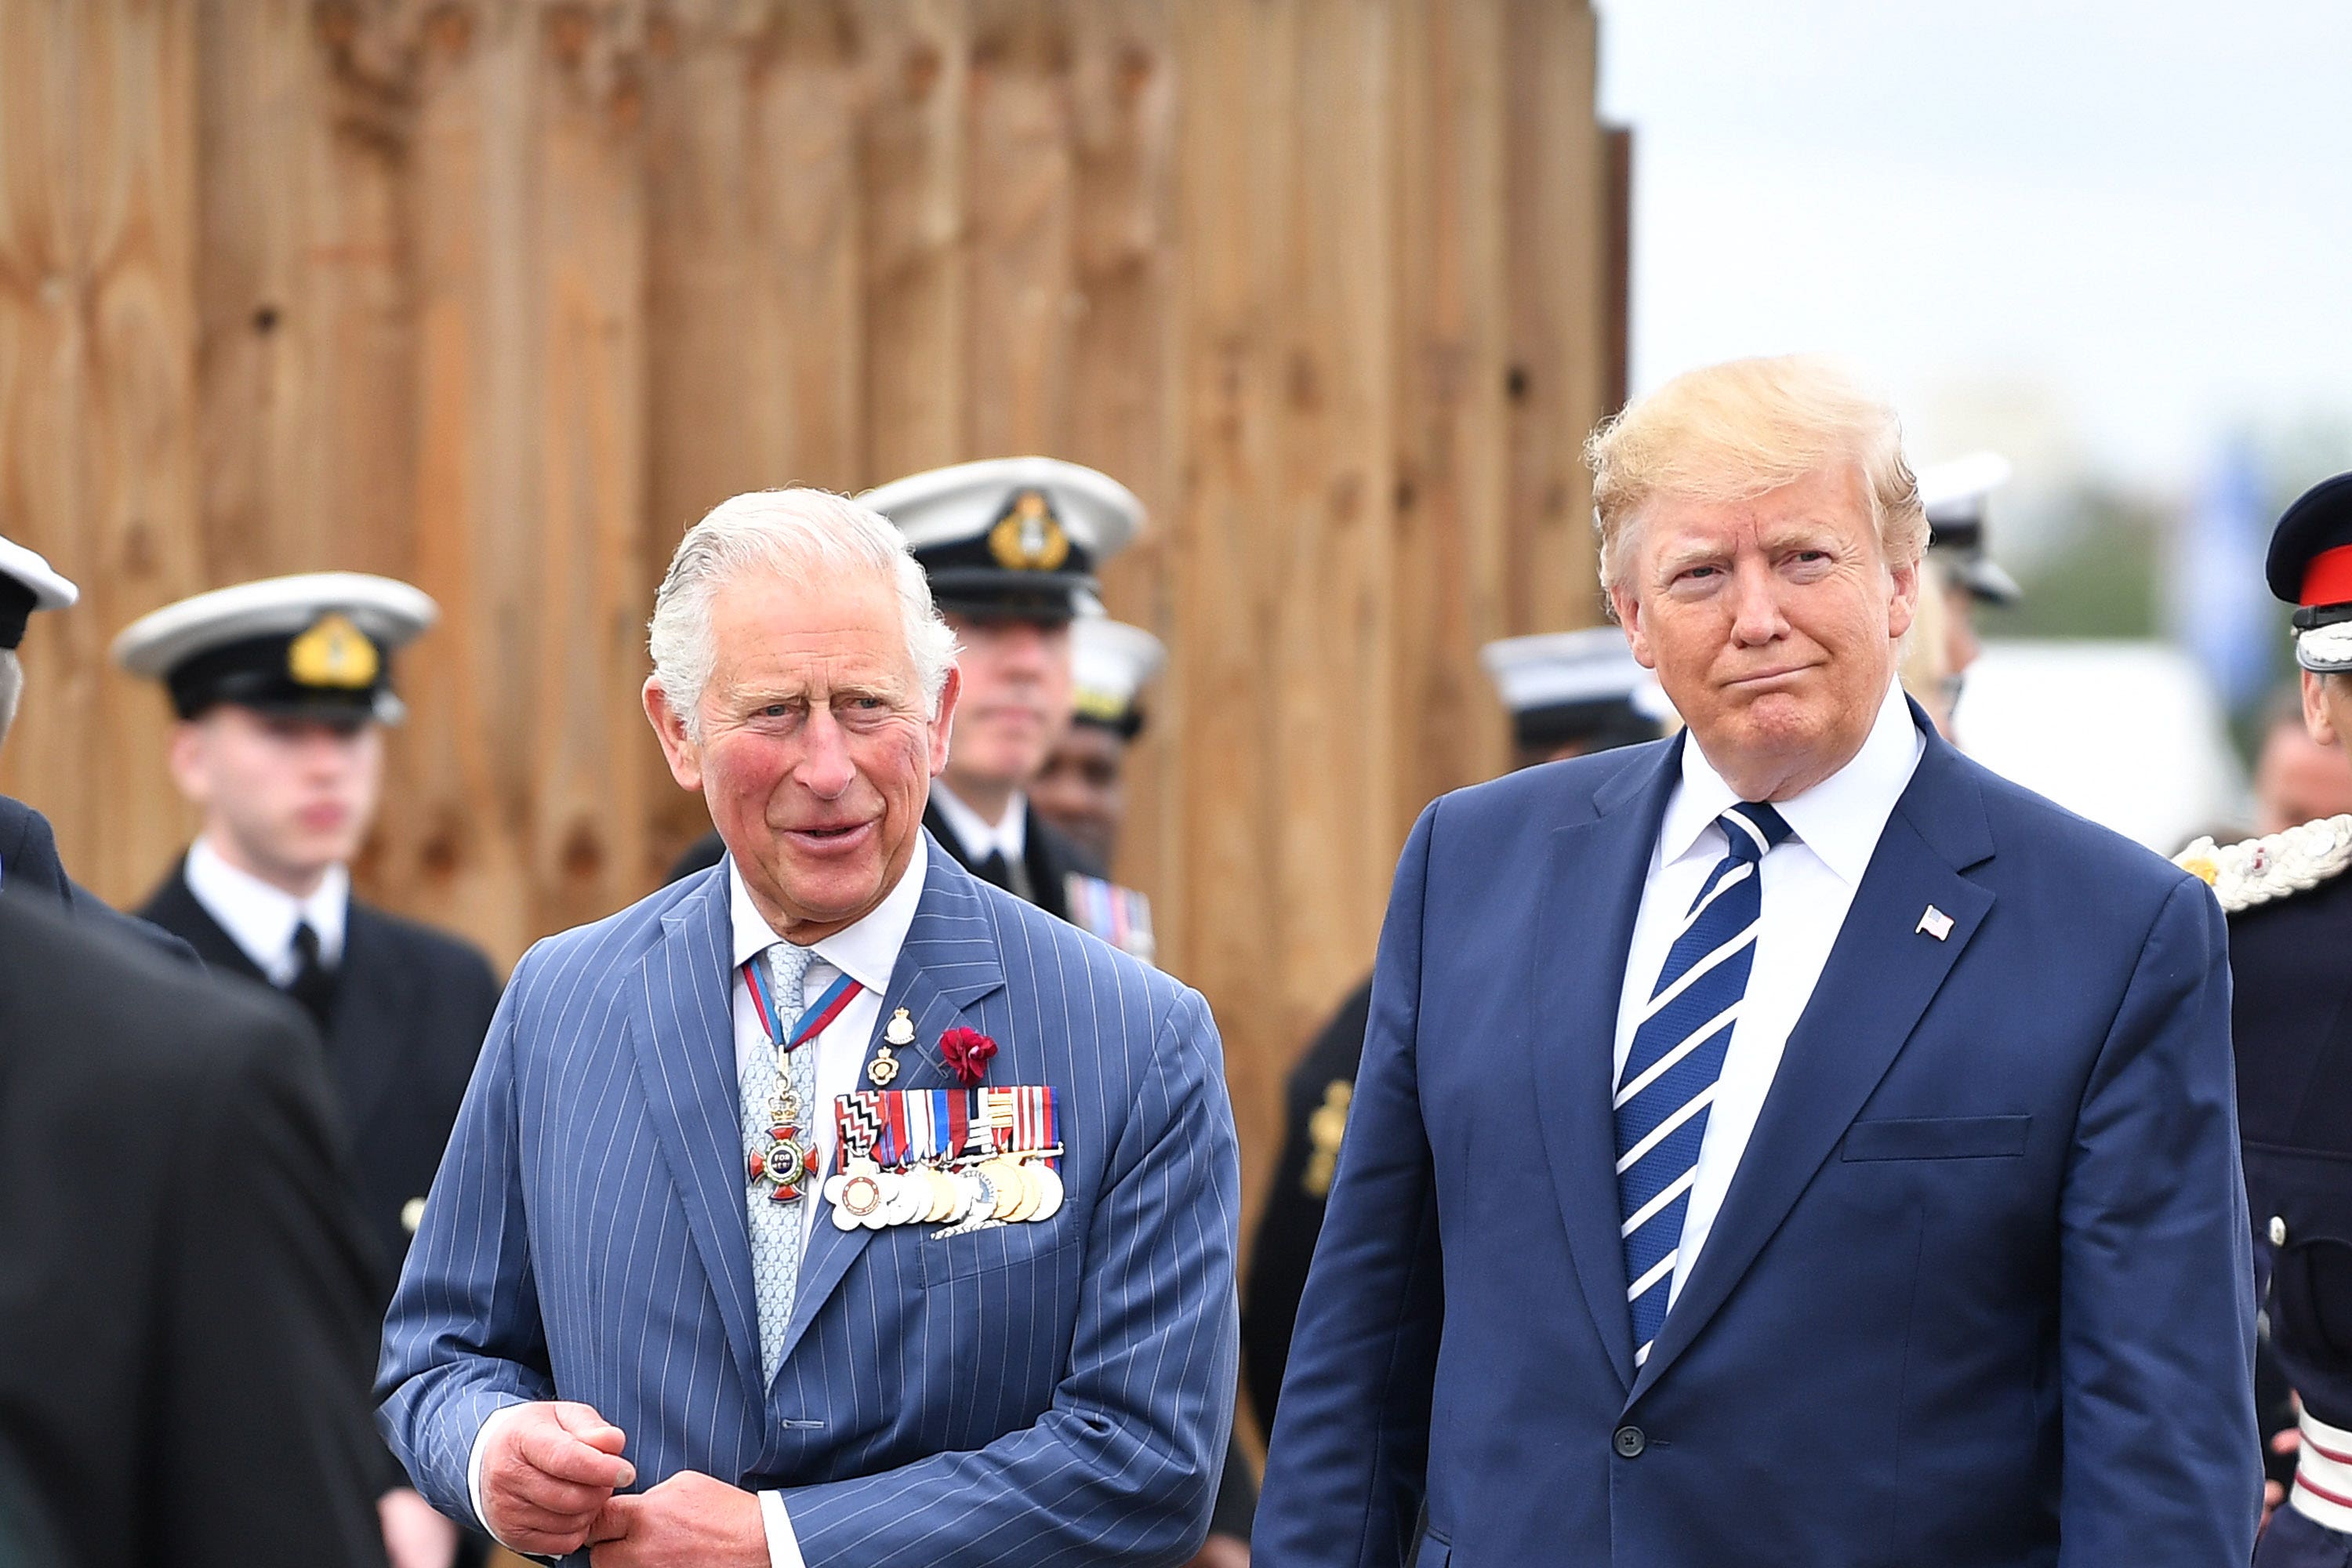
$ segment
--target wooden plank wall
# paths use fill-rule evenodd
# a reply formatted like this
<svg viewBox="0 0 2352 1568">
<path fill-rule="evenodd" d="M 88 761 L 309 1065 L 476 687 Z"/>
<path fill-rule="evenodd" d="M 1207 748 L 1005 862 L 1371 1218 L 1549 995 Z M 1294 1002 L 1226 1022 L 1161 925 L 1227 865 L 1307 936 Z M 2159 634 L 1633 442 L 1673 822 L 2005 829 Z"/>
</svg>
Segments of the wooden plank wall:
<svg viewBox="0 0 2352 1568">
<path fill-rule="evenodd" d="M 1484 639 L 1595 619 L 1580 440 L 1604 410 L 1623 274 L 1612 265 L 1610 155 L 1593 120 L 1594 20 L 1571 0 L 0 0 L 0 524 L 85 584 L 83 607 L 36 624 L 25 716 L 0 758 L 0 784 L 49 811 L 76 872 L 118 901 L 141 896 L 188 831 L 162 771 L 163 700 L 103 668 L 106 641 L 135 615 L 191 591 L 268 573 L 342 566 L 405 575 L 439 598 L 445 621 L 404 663 L 411 708 L 362 886 L 393 907 L 466 931 L 509 962 L 534 937 L 634 899 L 706 819 L 668 781 L 636 710 L 644 616 L 669 546 L 700 511 L 737 489 L 797 481 L 854 489 L 931 464 L 1031 449 L 1100 465 L 1144 496 L 1153 529 L 1106 577 L 1113 611 L 1159 630 L 1176 656 L 1140 751 L 1122 875 L 1155 897 L 1167 961 L 1215 1003 L 1253 1176 L 1270 1156 L 1286 1061 L 1369 963 L 1395 851 L 1426 800 L 1502 765 L 1505 729 L 1474 656 Z"/>
</svg>

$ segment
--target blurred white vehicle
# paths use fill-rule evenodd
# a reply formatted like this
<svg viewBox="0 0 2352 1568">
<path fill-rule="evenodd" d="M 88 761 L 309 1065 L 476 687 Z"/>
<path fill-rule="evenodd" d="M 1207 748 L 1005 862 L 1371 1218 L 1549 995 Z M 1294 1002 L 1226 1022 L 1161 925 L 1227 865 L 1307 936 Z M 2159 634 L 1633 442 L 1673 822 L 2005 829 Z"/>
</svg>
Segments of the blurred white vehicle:
<svg viewBox="0 0 2352 1568">
<path fill-rule="evenodd" d="M 1990 641 L 1969 672 L 1953 723 L 1963 750 L 1987 766 L 2162 854 L 2171 855 L 2196 836 L 2252 820 L 2246 774 L 2228 735 L 2226 715 L 2210 682 L 2190 657 L 2168 643 L 2127 640 Z"/>
</svg>

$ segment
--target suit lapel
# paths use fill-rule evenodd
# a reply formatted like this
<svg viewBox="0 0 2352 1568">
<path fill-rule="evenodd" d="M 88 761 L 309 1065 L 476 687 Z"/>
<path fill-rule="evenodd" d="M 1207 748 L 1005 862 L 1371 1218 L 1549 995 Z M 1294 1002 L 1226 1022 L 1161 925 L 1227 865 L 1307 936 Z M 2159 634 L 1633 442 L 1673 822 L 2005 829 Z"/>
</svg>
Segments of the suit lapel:
<svg viewBox="0 0 2352 1568">
<path fill-rule="evenodd" d="M 663 938 L 640 963 L 629 1023 L 640 1078 L 655 1128 L 714 1291 L 740 1374 L 754 1404 L 762 1403 L 741 1149 L 739 1084 L 732 1017 L 729 877 L 722 868 L 662 918 Z"/>
<path fill-rule="evenodd" d="M 1770 1089 L 1717 1219 L 1633 1389 L 1634 1398 L 1656 1382 L 1728 1298 L 1881 1080 L 1993 903 L 1993 895 L 1960 874 L 1993 853 L 1979 790 L 1956 752 L 1930 731 L 1920 763 L 1884 830 L 1821 977 L 1789 1040 Z M 1943 941 L 1917 929 L 1930 904 L 1952 919 Z"/>
<path fill-rule="evenodd" d="M 894 1012 L 904 1007 L 914 1026 L 915 1044 L 894 1051 L 901 1069 L 889 1087 L 895 1089 L 960 1088 L 937 1044 L 944 1031 L 970 1019 L 979 1001 L 1004 986 L 1004 974 L 992 921 L 973 878 L 943 850 L 935 835 L 929 847 L 925 889 L 892 973 L 866 1055 L 869 1063 Z M 821 1209 L 804 1254 L 779 1370 L 791 1360 L 793 1350 L 876 1232 L 860 1227 L 843 1232 L 833 1224 L 829 1209 Z M 857 1087 L 868 1086 L 862 1066 Z M 817 1113 L 830 1116 L 830 1105 Z"/>
<path fill-rule="evenodd" d="M 1595 792 L 1592 819 L 1558 828 L 1551 837 L 1529 981 L 1538 1027 L 1533 1036 L 1538 1117 L 1574 1268 L 1589 1310 L 1622 1384 L 1632 1384 L 1633 1350 L 1622 1244 L 1611 1101 L 1617 1009 L 1632 934 L 1664 804 L 1679 773 L 1680 741 L 1656 747 L 1654 757 L 1624 769 Z"/>
</svg>

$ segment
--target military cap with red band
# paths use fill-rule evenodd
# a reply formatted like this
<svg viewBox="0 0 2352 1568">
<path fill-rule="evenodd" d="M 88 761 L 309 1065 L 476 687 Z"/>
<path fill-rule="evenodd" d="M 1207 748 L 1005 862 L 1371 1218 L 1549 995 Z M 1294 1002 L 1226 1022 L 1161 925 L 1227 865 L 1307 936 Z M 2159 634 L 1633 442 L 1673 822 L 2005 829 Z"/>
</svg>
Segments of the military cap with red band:
<svg viewBox="0 0 2352 1568">
<path fill-rule="evenodd" d="M 2297 606 L 2293 617 L 2297 661 L 2305 668 L 2322 673 L 2352 671 L 2352 472 L 2332 476 L 2311 488 L 2284 511 L 2273 533 L 2266 563 L 2267 583 L 2276 598 Z"/>
</svg>

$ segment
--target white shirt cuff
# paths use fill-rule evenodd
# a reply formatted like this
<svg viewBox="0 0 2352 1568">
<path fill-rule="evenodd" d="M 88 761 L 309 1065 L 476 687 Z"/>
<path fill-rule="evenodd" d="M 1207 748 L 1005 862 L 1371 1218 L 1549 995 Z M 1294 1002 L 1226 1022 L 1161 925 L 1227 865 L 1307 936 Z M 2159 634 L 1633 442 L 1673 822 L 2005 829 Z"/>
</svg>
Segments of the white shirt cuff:
<svg viewBox="0 0 2352 1568">
<path fill-rule="evenodd" d="M 768 1549 L 770 1568 L 807 1568 L 779 1490 L 767 1490 L 758 1493 Z"/>
<path fill-rule="evenodd" d="M 467 1474 L 467 1495 L 476 1521 L 482 1530 L 503 1546 L 508 1544 L 490 1528 L 484 1512 L 481 1487 L 481 1475 L 488 1439 L 498 1424 L 511 1414 L 523 1408 L 522 1404 L 502 1405 L 487 1417 L 479 1428 L 469 1456 Z"/>
</svg>

